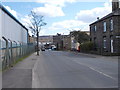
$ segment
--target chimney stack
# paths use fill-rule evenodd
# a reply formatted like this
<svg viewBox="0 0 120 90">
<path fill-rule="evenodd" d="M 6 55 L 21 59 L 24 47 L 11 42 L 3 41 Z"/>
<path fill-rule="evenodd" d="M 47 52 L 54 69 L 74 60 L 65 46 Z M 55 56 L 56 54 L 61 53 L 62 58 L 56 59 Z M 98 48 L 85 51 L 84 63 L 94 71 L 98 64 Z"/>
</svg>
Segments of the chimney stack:
<svg viewBox="0 0 120 90">
<path fill-rule="evenodd" d="M 112 11 L 114 11 L 118 9 L 119 9 L 119 0 L 112 0 Z"/>
</svg>

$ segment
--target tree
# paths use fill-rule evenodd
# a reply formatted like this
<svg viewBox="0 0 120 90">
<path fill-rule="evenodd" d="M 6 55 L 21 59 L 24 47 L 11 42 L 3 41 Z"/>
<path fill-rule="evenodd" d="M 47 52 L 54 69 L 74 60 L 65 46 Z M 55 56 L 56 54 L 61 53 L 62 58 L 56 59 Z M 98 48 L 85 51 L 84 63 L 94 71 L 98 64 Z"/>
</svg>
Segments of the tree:
<svg viewBox="0 0 120 90">
<path fill-rule="evenodd" d="M 80 44 L 85 42 L 88 41 L 89 41 L 90 37 L 89 36 L 86 32 L 78 31 L 72 31 L 71 30 L 70 35 L 76 38 L 75 39 L 79 44 L 80 42 Z"/>
<path fill-rule="evenodd" d="M 41 29 L 41 27 L 46 25 L 47 23 L 44 22 L 44 17 L 45 16 L 39 15 L 36 13 L 32 11 L 31 12 L 29 16 L 30 18 L 30 22 L 29 27 L 32 31 L 32 33 L 36 36 L 38 37 L 36 39 L 37 43 L 37 55 L 39 55 L 39 33 Z"/>
</svg>

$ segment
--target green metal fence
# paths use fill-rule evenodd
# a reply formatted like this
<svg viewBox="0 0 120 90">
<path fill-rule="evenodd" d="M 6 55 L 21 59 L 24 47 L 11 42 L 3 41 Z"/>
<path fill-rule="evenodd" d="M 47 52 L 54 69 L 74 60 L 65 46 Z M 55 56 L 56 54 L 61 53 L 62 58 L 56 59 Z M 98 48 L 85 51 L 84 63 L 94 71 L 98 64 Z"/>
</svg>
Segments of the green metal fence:
<svg viewBox="0 0 120 90">
<path fill-rule="evenodd" d="M 5 70 L 3 69 L 10 67 L 16 62 L 18 61 L 16 60 L 20 60 L 19 59 L 32 53 L 35 52 L 35 45 L 31 44 L 26 44 L 18 42 L 12 41 L 8 39 L 8 40 L 4 38 L 2 39 L 4 40 L 0 41 L 1 44 L 0 53 L 1 51 L 0 55 L 1 59 L 0 62 L 2 63 L 2 67 L 0 64 L 1 70 Z"/>
</svg>

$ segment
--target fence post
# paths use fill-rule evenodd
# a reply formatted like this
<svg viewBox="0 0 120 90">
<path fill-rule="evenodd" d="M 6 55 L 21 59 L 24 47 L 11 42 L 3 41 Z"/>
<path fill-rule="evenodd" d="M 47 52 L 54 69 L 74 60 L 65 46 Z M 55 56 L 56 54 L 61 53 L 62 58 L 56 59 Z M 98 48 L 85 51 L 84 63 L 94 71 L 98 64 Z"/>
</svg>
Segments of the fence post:
<svg viewBox="0 0 120 90">
<path fill-rule="evenodd" d="M 12 42 L 16 43 L 16 58 L 15 59 L 17 60 L 18 53 L 17 50 L 17 42 L 15 41 Z"/>
<path fill-rule="evenodd" d="M 21 42 L 18 41 L 20 46 L 19 51 L 19 57 L 21 57 Z"/>
<path fill-rule="evenodd" d="M 22 52 L 22 57 L 24 54 L 24 46 L 22 42 L 22 48 L 21 46 Z"/>
<path fill-rule="evenodd" d="M 8 40 L 10 41 L 10 57 L 11 55 L 10 60 L 10 65 L 14 64 L 13 63 L 13 55 L 12 46 L 12 42 L 9 38 Z"/>
<path fill-rule="evenodd" d="M 1 37 L 5 40 L 6 44 L 6 47 L 4 60 L 3 62 L 5 62 L 4 65 L 5 63 L 5 68 L 8 67 L 9 67 L 9 52 L 8 41 L 5 37 Z"/>
</svg>

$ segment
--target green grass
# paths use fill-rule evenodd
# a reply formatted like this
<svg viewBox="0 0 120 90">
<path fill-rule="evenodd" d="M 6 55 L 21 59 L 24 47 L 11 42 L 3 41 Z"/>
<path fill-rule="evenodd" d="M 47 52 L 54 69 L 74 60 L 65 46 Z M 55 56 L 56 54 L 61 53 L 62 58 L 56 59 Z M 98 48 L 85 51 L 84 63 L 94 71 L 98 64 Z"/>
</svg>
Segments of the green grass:
<svg viewBox="0 0 120 90">
<path fill-rule="evenodd" d="M 15 61 L 17 62 L 14 62 L 13 66 L 17 64 L 18 62 L 22 61 L 31 55 L 32 54 L 28 55 L 27 55 L 23 57 L 18 59 L 18 60 Z"/>
<path fill-rule="evenodd" d="M 0 70 L 0 72 L 4 72 L 10 69 L 10 68 L 15 66 L 17 64 L 30 56 L 31 56 L 32 52 L 31 54 L 24 56 L 16 60 L 15 61 L 11 66 L 11 67 L 8 67 L 2 70 Z"/>
</svg>

